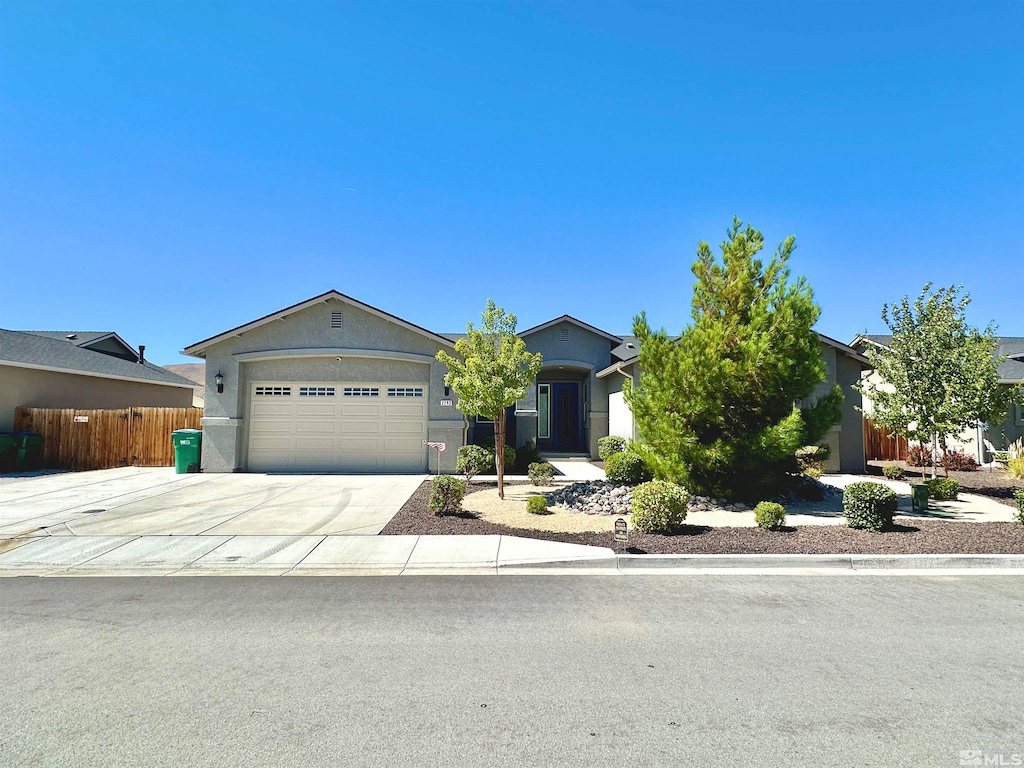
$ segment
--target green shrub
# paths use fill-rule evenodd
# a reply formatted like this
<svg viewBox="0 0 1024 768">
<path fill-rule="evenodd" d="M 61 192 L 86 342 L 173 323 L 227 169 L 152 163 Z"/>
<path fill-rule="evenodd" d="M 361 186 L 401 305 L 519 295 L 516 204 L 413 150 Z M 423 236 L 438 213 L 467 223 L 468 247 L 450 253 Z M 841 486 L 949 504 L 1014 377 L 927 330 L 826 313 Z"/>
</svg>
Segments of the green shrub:
<svg viewBox="0 0 1024 768">
<path fill-rule="evenodd" d="M 818 466 L 810 466 L 804 470 L 803 474 L 815 479 L 819 479 L 823 473 L 823 469 Z"/>
<path fill-rule="evenodd" d="M 466 481 L 447 475 L 435 476 L 432 482 L 431 492 L 428 504 L 429 509 L 437 515 L 444 515 L 457 514 L 462 510 L 461 505 L 466 489 Z"/>
<path fill-rule="evenodd" d="M 785 524 L 785 520 L 786 514 L 785 509 L 781 504 L 763 501 L 757 504 L 754 509 L 755 519 L 758 526 L 767 530 L 777 530 Z"/>
<path fill-rule="evenodd" d="M 843 506 L 848 526 L 852 528 L 865 529 L 878 532 L 891 527 L 894 514 L 898 505 L 898 498 L 892 490 L 880 483 L 864 481 L 852 483 L 843 492 Z"/>
<path fill-rule="evenodd" d="M 951 501 L 957 499 L 960 487 L 958 482 L 954 478 L 937 477 L 926 482 L 929 489 L 929 494 L 933 499 L 941 501 Z"/>
<path fill-rule="evenodd" d="M 898 465 L 886 465 L 882 468 L 882 472 L 885 477 L 892 480 L 903 480 L 905 473 L 902 467 Z"/>
<path fill-rule="evenodd" d="M 542 495 L 534 495 L 527 498 L 526 506 L 527 512 L 540 515 L 551 514 L 551 512 L 547 507 L 547 503 L 546 498 Z"/>
<path fill-rule="evenodd" d="M 914 444 L 909 446 L 907 464 L 913 467 L 923 467 L 933 465 L 933 456 L 932 449 L 922 444 Z"/>
<path fill-rule="evenodd" d="M 456 470 L 460 473 L 465 475 L 468 480 L 478 473 L 487 472 L 494 469 L 494 454 L 483 446 L 473 445 L 464 445 L 459 448 L 457 453 Z"/>
<path fill-rule="evenodd" d="M 666 481 L 654 480 L 642 484 L 633 491 L 631 505 L 631 514 L 634 527 L 640 531 L 648 533 L 669 533 L 681 526 L 687 515 L 688 492 L 680 486 Z"/>
<path fill-rule="evenodd" d="M 832 449 L 826 444 L 821 445 L 814 445 L 804 446 L 798 449 L 795 453 L 797 465 L 801 472 L 815 479 L 819 478 L 824 472 L 824 463 L 829 457 Z"/>
<path fill-rule="evenodd" d="M 1018 510 L 1015 514 L 1015 518 L 1024 526 L 1024 489 L 1016 489 L 1014 492 L 1014 497 Z"/>
<path fill-rule="evenodd" d="M 652 479 L 652 475 L 643 458 L 632 451 L 612 454 L 605 463 L 605 471 L 607 480 L 616 485 L 636 485 Z"/>
<path fill-rule="evenodd" d="M 607 460 L 611 455 L 625 451 L 627 442 L 625 438 L 610 435 L 610 436 L 603 437 L 598 440 L 598 452 L 601 460 Z"/>
<path fill-rule="evenodd" d="M 513 471 L 524 474 L 528 472 L 528 466 L 539 461 L 539 452 L 533 439 L 527 439 L 519 448 L 515 449 L 515 460 L 512 464 Z"/>
<path fill-rule="evenodd" d="M 528 470 L 529 477 L 533 485 L 538 486 L 543 486 L 550 485 L 555 472 L 554 466 L 547 462 L 534 462 L 529 465 Z"/>
</svg>

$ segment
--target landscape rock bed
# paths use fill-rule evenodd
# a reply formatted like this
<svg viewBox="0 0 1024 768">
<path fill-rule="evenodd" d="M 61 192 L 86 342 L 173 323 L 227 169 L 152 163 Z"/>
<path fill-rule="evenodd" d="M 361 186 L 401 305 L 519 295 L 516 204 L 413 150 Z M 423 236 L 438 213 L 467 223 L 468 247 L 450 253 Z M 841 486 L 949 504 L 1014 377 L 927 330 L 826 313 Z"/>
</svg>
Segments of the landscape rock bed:
<svg viewBox="0 0 1024 768">
<path fill-rule="evenodd" d="M 757 528 L 685 526 L 674 535 L 642 534 L 634 531 L 629 534 L 628 552 L 642 554 L 1024 554 L 1024 526 L 1017 523 L 963 523 L 940 521 L 921 521 L 897 517 L 895 530 L 879 533 L 849 529 L 845 526 L 804 526 L 773 532 Z M 418 489 L 382 531 L 382 535 L 438 535 L 499 534 L 603 547 L 614 547 L 613 533 L 565 533 L 516 528 L 492 523 L 470 515 L 438 517 L 427 508 L 430 486 L 429 480 Z M 494 484 L 474 483 L 474 487 L 494 487 Z"/>
</svg>

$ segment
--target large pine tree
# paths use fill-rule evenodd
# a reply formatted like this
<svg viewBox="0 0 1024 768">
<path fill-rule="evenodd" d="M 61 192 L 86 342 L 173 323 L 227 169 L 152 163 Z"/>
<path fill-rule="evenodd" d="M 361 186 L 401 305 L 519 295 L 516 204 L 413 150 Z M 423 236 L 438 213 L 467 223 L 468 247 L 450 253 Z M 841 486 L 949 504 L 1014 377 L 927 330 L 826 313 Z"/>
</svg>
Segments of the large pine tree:
<svg viewBox="0 0 1024 768">
<path fill-rule="evenodd" d="M 765 244 L 762 233 L 734 218 L 718 262 L 707 242 L 700 242 L 693 270 L 692 324 L 674 341 L 663 330 L 652 332 L 643 312 L 634 319 L 634 333 L 640 341 L 639 364 L 642 372 L 638 389 L 627 387 L 626 397 L 658 476 L 685 484 L 693 492 L 727 498 L 761 499 L 782 491 L 797 472 L 796 449 L 816 443 L 839 417 L 842 395 L 838 386 L 815 403 L 804 403 L 826 376 L 819 337 L 812 329 L 821 312 L 804 277 L 790 281 L 789 259 L 796 245 L 793 235 L 784 240 L 766 266 L 756 256 Z"/>
</svg>

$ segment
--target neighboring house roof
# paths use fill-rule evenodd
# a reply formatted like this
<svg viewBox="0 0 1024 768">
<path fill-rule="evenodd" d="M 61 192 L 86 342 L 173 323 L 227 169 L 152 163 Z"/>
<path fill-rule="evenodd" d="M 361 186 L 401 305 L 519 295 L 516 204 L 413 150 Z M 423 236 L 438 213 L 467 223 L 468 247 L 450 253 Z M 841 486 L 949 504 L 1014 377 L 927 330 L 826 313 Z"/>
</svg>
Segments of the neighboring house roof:
<svg viewBox="0 0 1024 768">
<path fill-rule="evenodd" d="M 634 353 L 607 367 L 595 374 L 597 378 L 604 378 L 615 373 L 623 373 L 628 368 L 637 362 L 639 353 L 639 343 L 634 340 L 636 347 Z M 851 347 L 822 334 L 818 333 L 819 338 L 822 343 L 836 348 L 839 352 L 859 362 L 865 367 L 869 367 L 869 362 L 866 358 Z M 619 350 L 613 350 L 613 354 Z"/>
<path fill-rule="evenodd" d="M 332 289 L 322 294 L 269 314 L 250 322 L 195 343 L 182 350 L 182 354 L 202 358 L 207 348 L 230 337 L 237 336 L 261 326 L 318 304 L 334 300 L 348 303 L 371 314 L 388 320 L 400 326 L 440 342 L 446 346 L 451 346 L 452 340 L 441 335 L 409 322 L 389 313 L 367 304 Z"/>
<path fill-rule="evenodd" d="M 0 365 L 52 371 L 181 387 L 192 388 L 194 382 L 150 363 L 139 363 L 72 344 L 67 341 L 36 333 L 0 329 Z"/>
<path fill-rule="evenodd" d="M 586 323 L 566 314 L 563 315 L 518 333 L 519 337 L 525 337 L 563 322 L 567 322 L 588 331 L 601 336 L 617 344 L 623 344 L 623 339 Z"/>
<path fill-rule="evenodd" d="M 1016 384 L 1024 382 L 1024 337 L 997 337 L 996 357 L 1008 356 L 1007 360 L 1003 361 L 998 368 L 999 382 L 1007 384 Z M 861 334 L 853 340 L 852 345 L 863 347 L 870 345 L 888 347 L 892 341 L 892 335 L 886 334 Z"/>
<path fill-rule="evenodd" d="M 634 336 L 621 336 L 622 343 L 612 349 L 611 353 L 613 358 L 624 360 L 635 358 L 639 349 L 639 340 Z"/>
<path fill-rule="evenodd" d="M 22 332 L 67 342 L 79 347 L 90 348 L 106 340 L 113 340 L 123 349 L 123 353 L 126 357 L 130 357 L 136 362 L 139 358 L 139 353 L 115 332 L 111 331 L 20 331 Z M 108 354 L 112 354 L 105 350 L 96 350 Z"/>
</svg>

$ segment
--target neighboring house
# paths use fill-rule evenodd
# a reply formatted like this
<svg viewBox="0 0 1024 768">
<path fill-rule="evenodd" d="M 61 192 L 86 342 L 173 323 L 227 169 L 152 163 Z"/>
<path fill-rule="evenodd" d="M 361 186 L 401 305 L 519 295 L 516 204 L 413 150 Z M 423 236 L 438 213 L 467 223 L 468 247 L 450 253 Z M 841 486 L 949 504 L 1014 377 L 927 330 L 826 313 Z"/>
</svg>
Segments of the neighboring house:
<svg viewBox="0 0 1024 768">
<path fill-rule="evenodd" d="M 992 457 L 985 447 L 986 440 L 997 450 L 1005 449 L 1013 442 L 1024 437 L 1024 402 L 1012 405 L 1002 420 L 970 429 L 948 442 L 948 447 L 960 450 L 973 456 L 982 464 L 990 462 Z M 999 337 L 995 357 L 1008 357 L 998 368 L 1000 384 L 1010 386 L 1024 385 L 1024 337 Z M 893 336 L 878 334 L 859 335 L 850 345 L 862 353 L 873 347 L 889 347 Z M 884 388 L 889 385 L 873 370 L 864 376 L 877 386 Z M 869 398 L 864 398 L 864 414 L 869 418 L 873 412 L 873 405 Z"/>
<path fill-rule="evenodd" d="M 0 330 L 0 431 L 12 431 L 16 407 L 98 409 L 149 406 L 187 407 L 192 404 L 192 382 L 143 360 L 144 346 L 136 351 L 114 332 L 34 331 Z"/>
<path fill-rule="evenodd" d="M 851 386 L 859 381 L 863 371 L 869 367 L 866 358 L 851 347 L 819 333 L 822 355 L 827 371 L 827 377 L 815 390 L 810 399 L 813 403 L 839 383 L 844 396 L 841 419 L 821 440 L 831 448 L 829 458 L 825 463 L 825 470 L 831 472 L 863 472 L 865 468 L 864 437 L 862 416 L 858 408 L 861 404 L 860 394 Z M 610 434 L 632 439 L 638 438 L 635 422 L 623 394 L 623 384 L 628 378 L 634 387 L 640 385 L 639 346 L 635 337 L 625 337 L 622 345 L 613 351 L 613 355 L 621 358 L 597 373 L 599 379 L 606 381 L 609 394 L 609 413 Z"/>
<path fill-rule="evenodd" d="M 207 471 L 366 471 L 421 472 L 435 468 L 435 458 L 423 441 L 445 442 L 447 449 L 440 457 L 440 471 L 454 471 L 457 448 L 467 442 L 483 443 L 493 439 L 493 424 L 464 417 L 457 407 L 457 396 L 444 383 L 446 368 L 434 358 L 441 348 L 451 353 L 460 334 L 438 334 L 333 290 L 320 295 L 193 344 L 182 353 L 206 360 L 203 468 Z M 544 366 L 526 397 L 510 410 L 507 443 L 517 448 L 531 440 L 544 452 L 597 456 L 597 439 L 609 434 L 615 398 L 603 369 L 635 357 L 636 340 L 609 333 L 565 315 L 520 332 L 530 351 L 543 353 Z"/>
</svg>

